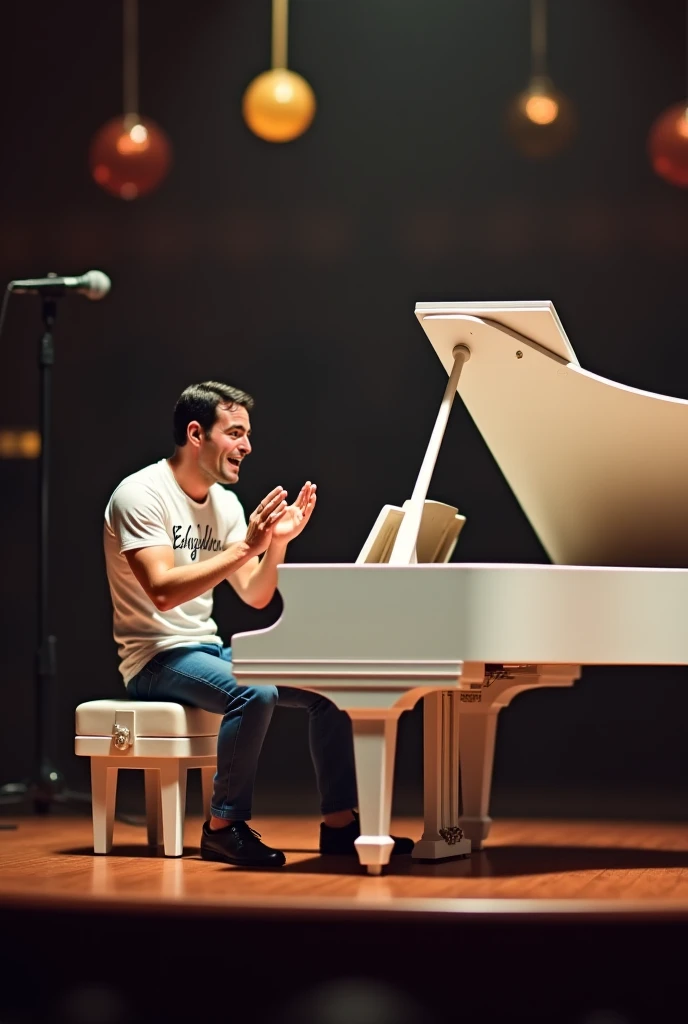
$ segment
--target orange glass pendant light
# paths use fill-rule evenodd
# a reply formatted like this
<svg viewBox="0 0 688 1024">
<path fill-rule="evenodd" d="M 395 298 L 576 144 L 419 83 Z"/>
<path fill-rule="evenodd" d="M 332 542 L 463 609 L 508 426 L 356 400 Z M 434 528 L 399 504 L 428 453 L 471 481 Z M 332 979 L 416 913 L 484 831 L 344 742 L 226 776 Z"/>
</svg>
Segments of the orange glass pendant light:
<svg viewBox="0 0 688 1024">
<path fill-rule="evenodd" d="M 303 134 L 311 124 L 316 110 L 315 96 L 309 83 L 301 76 L 287 68 L 288 8 L 288 0 L 272 0 L 272 68 L 256 77 L 248 86 L 243 96 L 242 107 L 243 116 L 250 130 L 259 137 L 270 142 L 289 142 Z"/>
<path fill-rule="evenodd" d="M 681 187 L 688 187 L 688 100 L 683 100 L 664 111 L 656 120 L 651 128 L 648 140 L 648 151 L 654 171 L 670 184 Z"/>
<path fill-rule="evenodd" d="M 92 139 L 89 152 L 89 164 L 92 177 L 98 185 L 111 195 L 127 200 L 135 199 L 150 193 L 162 182 L 169 170 L 172 157 L 171 145 L 164 131 L 151 119 L 141 117 L 138 110 L 138 0 L 123 0 L 124 27 L 123 36 L 123 58 L 124 114 L 111 119 L 98 130 Z"/>
<path fill-rule="evenodd" d="M 537 159 L 551 157 L 565 149 L 575 133 L 577 119 L 573 105 L 569 99 L 555 88 L 547 72 L 547 0 L 531 0 L 531 74 L 528 87 L 514 98 L 508 106 L 506 114 L 506 125 L 507 133 L 518 150 L 527 157 Z"/>
</svg>

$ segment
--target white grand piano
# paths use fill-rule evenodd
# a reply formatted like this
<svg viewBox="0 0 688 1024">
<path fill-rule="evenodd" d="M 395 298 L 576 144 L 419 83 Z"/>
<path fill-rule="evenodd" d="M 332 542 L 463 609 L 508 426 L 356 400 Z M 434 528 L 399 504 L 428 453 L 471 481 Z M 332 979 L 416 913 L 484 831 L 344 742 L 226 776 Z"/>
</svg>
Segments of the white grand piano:
<svg viewBox="0 0 688 1024">
<path fill-rule="evenodd" d="M 465 855 L 482 844 L 490 829 L 489 802 L 497 715 L 521 690 L 544 686 L 569 686 L 580 676 L 580 665 L 688 665 L 688 402 L 627 387 L 582 370 L 551 302 L 418 303 L 415 314 L 450 378 L 412 497 L 403 507 L 384 507 L 356 564 L 288 564 L 279 568 L 279 586 L 285 606 L 281 619 L 270 628 L 233 637 L 234 670 L 240 682 L 302 686 L 326 695 L 352 716 L 362 835 L 356 843 L 361 863 L 374 875 L 388 862 L 392 845 L 389 833 L 397 721 L 400 713 L 424 697 L 424 832 L 412 855 L 426 860 Z M 454 397 L 457 390 L 554 565 L 448 563 L 463 521 L 456 510 L 427 500 L 429 484 Z"/>
</svg>

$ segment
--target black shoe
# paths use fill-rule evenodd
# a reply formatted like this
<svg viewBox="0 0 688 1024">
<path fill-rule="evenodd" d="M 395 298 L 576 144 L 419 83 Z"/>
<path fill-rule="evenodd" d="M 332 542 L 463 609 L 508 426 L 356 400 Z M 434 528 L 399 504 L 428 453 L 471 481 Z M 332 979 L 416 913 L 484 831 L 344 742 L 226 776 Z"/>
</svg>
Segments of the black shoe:
<svg viewBox="0 0 688 1024">
<path fill-rule="evenodd" d="M 319 850 L 320 854 L 347 855 L 356 853 L 355 840 L 360 836 L 360 825 L 358 812 L 354 812 L 354 821 L 345 826 L 337 828 L 321 823 L 320 828 L 320 841 Z M 412 839 L 405 837 L 392 837 L 394 846 L 391 852 L 394 855 L 411 853 L 415 844 Z"/>
<path fill-rule="evenodd" d="M 211 830 L 207 821 L 203 825 L 201 843 L 201 859 L 223 862 L 239 866 L 248 867 L 274 868 L 284 866 L 286 859 L 284 853 L 269 847 L 260 841 L 260 834 L 252 829 L 243 821 L 233 821 L 226 827 L 216 830 Z"/>
</svg>

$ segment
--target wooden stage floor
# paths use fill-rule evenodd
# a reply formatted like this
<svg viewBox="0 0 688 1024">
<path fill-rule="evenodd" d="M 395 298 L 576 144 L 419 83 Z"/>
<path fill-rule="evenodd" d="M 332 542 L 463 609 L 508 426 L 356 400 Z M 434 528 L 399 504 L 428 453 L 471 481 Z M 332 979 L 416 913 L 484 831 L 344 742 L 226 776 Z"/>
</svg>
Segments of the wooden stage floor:
<svg viewBox="0 0 688 1024">
<path fill-rule="evenodd" d="M 92 854 L 90 818 L 61 816 L 9 818 L 6 814 L 0 822 L 18 824 L 17 831 L 0 831 L 0 905 L 102 907 L 119 910 L 170 907 L 215 913 L 249 907 L 322 912 L 391 911 L 499 915 L 658 915 L 688 921 L 688 824 L 537 821 L 496 821 L 485 850 L 468 858 L 439 862 L 417 862 L 408 857 L 395 858 L 380 877 L 365 875 L 354 858 L 320 857 L 317 852 L 318 819 L 286 816 L 256 820 L 252 823 L 268 843 L 287 851 L 287 866 L 277 872 L 248 871 L 199 859 L 200 818 L 187 818 L 184 858 L 168 858 L 146 846 L 145 828 L 116 821 L 113 852 L 106 857 Z M 399 819 L 392 825 L 396 834 L 420 835 L 419 820 Z"/>
<path fill-rule="evenodd" d="M 19 818 L 17 831 L 0 831 L 0 1019 L 36 1024 L 51 1020 L 72 1024 L 189 1024 L 216 989 L 250 1012 L 254 1024 L 338 1024 L 372 1020 L 377 1024 L 433 1024 L 456 1019 L 480 1020 L 481 1024 L 585 1024 L 599 1019 L 620 1024 L 645 1024 L 676 1018 L 675 1008 L 685 1003 L 685 951 L 688 946 L 688 824 L 522 821 L 496 821 L 486 849 L 466 859 L 428 864 L 397 857 L 382 876 L 366 876 L 355 858 L 321 858 L 317 852 L 317 818 L 265 818 L 252 822 L 268 842 L 287 850 L 287 866 L 275 872 L 247 871 L 199 859 L 200 819 L 187 820 L 185 856 L 172 860 L 146 848 L 144 828 L 117 821 L 112 855 L 92 855 L 89 818 L 55 816 Z M 97 998 L 121 1009 L 106 1016 L 71 1017 L 63 1007 L 95 989 Z M 420 835 L 420 821 L 394 821 L 395 833 Z M 388 1009 L 362 1014 L 359 1000 L 370 998 Z M 350 997 L 359 1009 L 344 1015 L 340 1004 Z M 312 1008 L 329 999 L 327 1013 Z"/>
</svg>

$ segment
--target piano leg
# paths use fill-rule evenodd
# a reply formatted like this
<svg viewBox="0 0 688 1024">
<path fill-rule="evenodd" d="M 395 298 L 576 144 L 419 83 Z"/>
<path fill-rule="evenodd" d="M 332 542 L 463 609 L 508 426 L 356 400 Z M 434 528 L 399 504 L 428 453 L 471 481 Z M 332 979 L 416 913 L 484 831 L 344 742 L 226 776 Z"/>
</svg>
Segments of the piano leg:
<svg viewBox="0 0 688 1024">
<path fill-rule="evenodd" d="M 471 851 L 471 842 L 462 836 L 459 824 L 459 693 L 451 691 L 441 692 L 437 691 L 425 696 L 424 701 L 424 830 L 422 837 L 415 845 L 412 856 L 417 859 L 434 860 L 468 855 Z"/>
<path fill-rule="evenodd" d="M 355 843 L 361 865 L 366 867 L 369 874 L 378 875 L 389 861 L 394 843 L 389 834 L 398 713 L 397 709 L 389 709 L 385 718 L 357 717 L 356 711 L 350 711 L 353 729 L 361 834 Z"/>
<path fill-rule="evenodd" d="M 500 709 L 508 705 L 520 692 L 537 687 L 570 687 L 580 675 L 580 666 L 565 664 L 541 664 L 530 666 L 507 666 L 495 673 L 483 687 L 478 700 L 471 694 L 459 695 L 460 772 L 462 812 L 459 822 L 474 849 L 480 850 L 489 833 L 492 820 L 489 815 L 489 809 L 497 720 Z"/>
<path fill-rule="evenodd" d="M 488 836 L 492 820 L 488 815 L 493 765 L 497 719 L 501 705 L 494 705 L 481 713 L 459 714 L 460 752 L 460 769 L 462 812 L 459 823 L 471 842 L 473 849 L 481 851 L 484 841 Z"/>
</svg>

